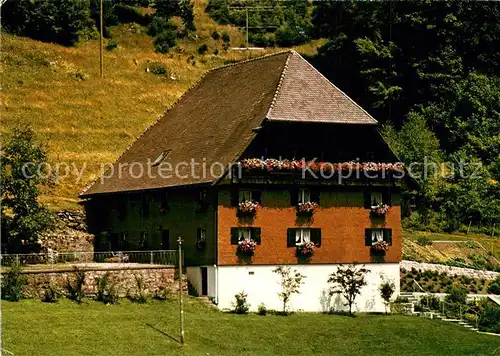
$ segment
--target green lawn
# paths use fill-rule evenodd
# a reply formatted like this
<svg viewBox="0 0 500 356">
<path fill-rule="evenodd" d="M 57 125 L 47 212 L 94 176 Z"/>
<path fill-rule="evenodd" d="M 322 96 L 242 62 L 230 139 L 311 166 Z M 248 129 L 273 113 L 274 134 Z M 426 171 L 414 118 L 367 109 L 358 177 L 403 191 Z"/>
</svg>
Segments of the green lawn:
<svg viewBox="0 0 500 356">
<path fill-rule="evenodd" d="M 64 299 L 57 304 L 48 304 L 35 300 L 26 300 L 18 303 L 2 302 L 2 348 L 17 355 L 232 355 L 244 354 L 251 355 L 431 355 L 492 355 L 500 345 L 500 337 L 475 333 L 458 326 L 439 321 L 407 316 L 360 315 L 355 318 L 343 316 L 316 314 L 297 314 L 286 317 L 280 316 L 236 315 L 222 313 L 208 307 L 193 299 L 188 299 L 185 310 L 186 342 L 184 347 L 177 343 L 179 321 L 176 302 L 151 302 L 145 305 L 133 304 L 123 299 L 119 305 L 108 306 L 91 301 L 79 305 Z"/>
</svg>

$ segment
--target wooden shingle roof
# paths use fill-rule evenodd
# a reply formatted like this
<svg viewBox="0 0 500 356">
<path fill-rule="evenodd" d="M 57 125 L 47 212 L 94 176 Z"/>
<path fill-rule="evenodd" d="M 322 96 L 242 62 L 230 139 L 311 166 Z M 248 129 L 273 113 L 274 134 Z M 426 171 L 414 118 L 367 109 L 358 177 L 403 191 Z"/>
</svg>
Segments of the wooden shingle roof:
<svg viewBox="0 0 500 356">
<path fill-rule="evenodd" d="M 166 113 L 143 133 L 116 161 L 109 178 L 98 179 L 81 193 L 82 197 L 98 194 L 151 189 L 203 183 L 211 183 L 215 181 L 210 172 L 204 172 L 203 163 L 207 168 L 216 162 L 226 166 L 235 161 L 256 135 L 255 130 L 265 120 L 274 120 L 298 122 L 321 122 L 341 124 L 378 124 L 373 118 L 331 83 L 295 51 L 287 51 L 216 68 L 208 72 L 169 109 Z M 151 167 L 148 175 L 146 170 L 149 164 L 164 156 L 163 162 L 179 169 L 170 175 L 158 172 L 158 167 Z M 200 164 L 192 171 L 190 166 L 184 166 L 182 162 L 189 164 L 193 160 Z"/>
</svg>

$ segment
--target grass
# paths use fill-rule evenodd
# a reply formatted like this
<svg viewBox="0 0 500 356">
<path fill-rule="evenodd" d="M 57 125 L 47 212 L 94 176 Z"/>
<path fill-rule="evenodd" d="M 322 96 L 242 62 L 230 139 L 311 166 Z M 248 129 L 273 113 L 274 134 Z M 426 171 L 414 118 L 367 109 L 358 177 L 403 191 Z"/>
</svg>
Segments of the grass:
<svg viewBox="0 0 500 356">
<path fill-rule="evenodd" d="M 218 44 L 209 36 L 215 30 L 230 33 L 232 46 L 239 46 L 243 40 L 242 33 L 234 27 L 217 25 L 204 11 L 207 0 L 196 0 L 195 5 L 195 15 L 196 35 L 179 41 L 179 46 L 168 54 L 154 53 L 153 39 L 146 34 L 146 29 L 133 23 L 110 28 L 113 41 L 117 43 L 117 48 L 111 51 L 104 51 L 104 79 L 99 78 L 99 43 L 98 39 L 79 44 L 75 47 L 65 47 L 1 33 L 2 53 L 0 72 L 2 77 L 0 136 L 3 143 L 12 128 L 21 123 L 31 123 L 42 142 L 46 143 L 51 164 L 65 163 L 70 166 L 70 177 L 62 179 L 56 187 L 45 190 L 41 200 L 53 210 L 78 208 L 78 193 L 99 175 L 101 165 L 113 163 L 130 144 L 210 68 L 247 58 L 247 53 L 220 50 L 222 42 Z M 168 75 L 157 75 L 144 71 L 151 62 L 159 62 L 167 68 Z M 311 55 L 325 41 L 314 41 L 295 48 L 301 53 Z M 207 44 L 209 50 L 207 54 L 198 57 L 197 48 L 202 44 Z M 252 56 L 285 50 L 279 48 L 269 48 Z M 212 54 L 218 45 L 219 55 Z M 83 175 L 78 179 L 79 173 L 83 168 Z M 177 79 L 170 79 L 173 73 Z"/>
<path fill-rule="evenodd" d="M 417 355 L 492 355 L 499 345 L 498 337 L 475 333 L 458 326 L 435 320 L 397 315 L 359 315 L 355 318 L 320 314 L 297 314 L 286 317 L 279 316 L 238 315 L 221 313 L 191 298 L 186 301 L 185 314 L 186 345 L 182 346 L 176 341 L 179 333 L 178 307 L 176 302 L 151 302 L 142 306 L 123 299 L 119 305 L 108 306 L 91 301 L 79 305 L 64 299 L 56 304 L 48 304 L 35 300 L 25 300 L 18 303 L 2 302 L 2 348 L 17 355 L 182 355 L 304 355 L 308 354 L 327 355 L 381 355 L 394 354 Z"/>
</svg>

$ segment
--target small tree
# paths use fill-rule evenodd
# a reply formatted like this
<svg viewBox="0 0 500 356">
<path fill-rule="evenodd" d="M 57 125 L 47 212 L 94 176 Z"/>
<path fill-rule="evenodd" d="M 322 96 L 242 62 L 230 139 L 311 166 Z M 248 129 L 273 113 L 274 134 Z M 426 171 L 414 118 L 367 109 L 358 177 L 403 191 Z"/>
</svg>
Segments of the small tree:
<svg viewBox="0 0 500 356">
<path fill-rule="evenodd" d="M 16 262 L 14 262 L 9 270 L 7 274 L 2 275 L 1 288 L 1 295 L 2 299 L 16 302 L 20 300 L 23 296 L 23 291 L 28 282 L 26 275 L 22 274 L 22 269 L 20 265 Z"/>
<path fill-rule="evenodd" d="M 336 294 L 340 294 L 348 301 L 345 305 L 349 307 L 349 314 L 352 315 L 352 307 L 354 304 L 355 299 L 360 293 L 362 287 L 366 285 L 365 274 L 370 272 L 363 266 L 359 267 L 353 264 L 346 266 L 339 266 L 336 271 L 329 276 L 328 283 L 331 284 L 330 295 Z"/>
<path fill-rule="evenodd" d="M 384 301 L 386 314 L 387 314 L 389 303 L 390 305 L 390 300 L 395 291 L 395 286 L 394 282 L 385 280 L 382 277 L 382 282 L 379 288 L 380 293 L 381 297 Z"/>
<path fill-rule="evenodd" d="M 288 266 L 279 266 L 272 272 L 279 274 L 281 278 L 279 282 L 282 289 L 278 294 L 283 304 L 283 314 L 287 314 L 288 303 L 292 295 L 300 293 L 299 289 L 302 283 L 302 279 L 307 278 L 295 269 L 293 270 Z"/>
<path fill-rule="evenodd" d="M 2 187 L 1 198 L 2 203 L 1 212 L 1 221 L 3 236 L 2 247 L 9 252 L 23 252 L 37 242 L 37 235 L 51 226 L 51 217 L 49 213 L 38 201 L 41 185 L 52 183 L 48 175 L 42 168 L 47 166 L 45 148 L 36 142 L 34 132 L 30 126 L 15 128 L 12 137 L 3 148 L 0 157 Z"/>
</svg>

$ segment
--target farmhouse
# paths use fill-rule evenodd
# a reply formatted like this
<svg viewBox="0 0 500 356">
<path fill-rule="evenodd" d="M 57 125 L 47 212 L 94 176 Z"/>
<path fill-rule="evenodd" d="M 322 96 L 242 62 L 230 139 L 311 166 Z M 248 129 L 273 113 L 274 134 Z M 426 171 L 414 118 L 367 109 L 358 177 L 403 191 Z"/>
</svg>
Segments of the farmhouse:
<svg viewBox="0 0 500 356">
<path fill-rule="evenodd" d="M 125 250 L 177 249 L 177 238 L 181 235 L 188 278 L 199 294 L 209 296 L 221 308 L 229 308 L 237 293 L 245 291 L 252 309 L 263 303 L 269 308 L 280 309 L 278 277 L 273 271 L 277 265 L 291 265 L 306 276 L 300 294 L 292 297 L 291 306 L 294 310 L 319 311 L 342 307 L 342 300 L 328 294 L 327 278 L 339 265 L 351 263 L 364 264 L 369 270 L 367 283 L 357 301 L 357 311 L 384 311 L 378 289 L 382 279 L 393 281 L 399 290 L 399 264 L 402 255 L 400 209 L 400 192 L 403 169 L 377 131 L 377 121 L 330 82 L 295 51 L 287 51 L 220 67 L 210 71 L 124 152 L 111 169 L 82 193 L 90 230 L 97 235 L 96 250 Z"/>
</svg>

